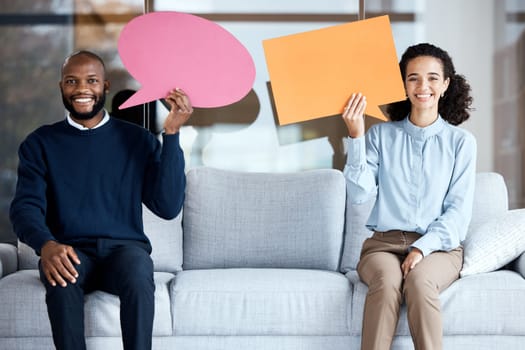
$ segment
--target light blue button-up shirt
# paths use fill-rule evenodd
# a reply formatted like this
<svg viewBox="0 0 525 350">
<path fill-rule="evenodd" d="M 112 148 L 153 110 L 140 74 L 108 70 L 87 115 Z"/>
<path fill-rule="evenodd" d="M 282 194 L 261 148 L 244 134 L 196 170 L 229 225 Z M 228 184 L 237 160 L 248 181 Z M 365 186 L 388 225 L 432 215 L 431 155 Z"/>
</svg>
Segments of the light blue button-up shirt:
<svg viewBox="0 0 525 350">
<path fill-rule="evenodd" d="M 411 123 L 407 117 L 403 121 L 382 123 L 372 126 L 364 137 L 347 139 L 348 152 L 346 165 L 344 170 L 350 199 L 353 203 L 362 203 L 375 197 L 376 201 L 367 223 L 368 229 L 378 231 L 399 230 L 416 232 L 423 235 L 412 246 L 422 250 L 424 257 L 435 251 L 449 251 L 458 247 L 464 239 L 471 219 L 475 182 L 477 148 L 475 138 L 470 132 L 450 124 L 439 117 L 434 123 L 424 128 L 419 127 Z"/>
</svg>

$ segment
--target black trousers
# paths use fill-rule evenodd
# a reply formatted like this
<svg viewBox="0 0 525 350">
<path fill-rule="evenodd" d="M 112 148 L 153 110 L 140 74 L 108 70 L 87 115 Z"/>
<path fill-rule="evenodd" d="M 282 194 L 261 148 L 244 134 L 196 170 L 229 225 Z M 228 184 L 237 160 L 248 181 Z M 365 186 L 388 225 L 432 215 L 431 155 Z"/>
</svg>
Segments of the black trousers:
<svg viewBox="0 0 525 350">
<path fill-rule="evenodd" d="M 79 276 L 74 284 L 68 282 L 67 287 L 51 286 L 43 274 L 40 266 L 40 277 L 46 289 L 46 302 L 55 345 L 58 350 L 82 350 L 86 349 L 84 330 L 84 295 L 95 290 L 101 290 L 118 296 L 120 300 L 120 318 L 124 350 L 151 350 L 154 312 L 154 300 L 153 263 L 150 257 L 151 247 L 148 243 L 136 241 L 129 241 L 102 239 L 98 239 L 73 245 L 82 264 L 76 266 Z"/>
</svg>

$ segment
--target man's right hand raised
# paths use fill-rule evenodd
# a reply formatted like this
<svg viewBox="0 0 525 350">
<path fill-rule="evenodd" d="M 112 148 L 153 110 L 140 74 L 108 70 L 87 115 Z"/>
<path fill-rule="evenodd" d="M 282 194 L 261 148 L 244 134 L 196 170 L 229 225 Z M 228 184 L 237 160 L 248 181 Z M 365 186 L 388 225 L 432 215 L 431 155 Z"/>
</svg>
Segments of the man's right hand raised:
<svg viewBox="0 0 525 350">
<path fill-rule="evenodd" d="M 53 287 L 58 284 L 63 287 L 67 287 L 67 280 L 71 283 L 76 283 L 76 278 L 78 278 L 78 273 L 73 264 L 80 265 L 80 261 L 72 246 L 61 244 L 55 241 L 49 240 L 41 247 L 41 264 L 43 272 L 49 282 Z"/>
</svg>

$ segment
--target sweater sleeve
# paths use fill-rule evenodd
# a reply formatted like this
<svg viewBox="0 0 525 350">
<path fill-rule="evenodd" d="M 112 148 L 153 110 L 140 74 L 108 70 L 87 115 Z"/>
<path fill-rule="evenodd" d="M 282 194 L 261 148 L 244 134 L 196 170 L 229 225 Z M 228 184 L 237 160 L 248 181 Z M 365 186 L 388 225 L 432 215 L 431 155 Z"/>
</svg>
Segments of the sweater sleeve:
<svg viewBox="0 0 525 350">
<path fill-rule="evenodd" d="M 33 248 L 39 255 L 42 246 L 46 241 L 55 239 L 48 227 L 46 223 L 46 217 L 47 201 L 46 196 L 47 184 L 46 179 L 47 173 L 47 169 L 42 151 L 34 137 L 29 137 L 21 145 L 18 152 L 19 156 L 18 177 L 15 195 L 10 207 L 10 219 L 12 223 L 14 231 L 20 240 Z"/>
<path fill-rule="evenodd" d="M 155 151 L 146 171 L 145 184 L 143 194 L 143 201 L 148 208 L 157 215 L 166 219 L 171 219 L 177 216 L 182 208 L 186 181 L 184 169 L 185 167 L 183 151 L 180 147 L 179 140 L 179 133 L 172 135 L 163 134 L 163 138 L 162 147 L 158 141 L 157 142 Z"/>
</svg>

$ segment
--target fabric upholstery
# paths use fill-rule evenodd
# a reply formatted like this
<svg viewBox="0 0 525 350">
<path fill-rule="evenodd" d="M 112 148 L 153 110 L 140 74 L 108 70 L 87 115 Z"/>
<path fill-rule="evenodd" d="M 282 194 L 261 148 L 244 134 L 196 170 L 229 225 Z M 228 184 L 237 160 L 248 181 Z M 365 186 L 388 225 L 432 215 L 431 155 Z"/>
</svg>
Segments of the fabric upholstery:
<svg viewBox="0 0 525 350">
<path fill-rule="evenodd" d="M 227 268 L 255 267 L 262 268 L 304 268 L 338 270 L 344 226 L 345 196 L 345 183 L 340 171 L 327 169 L 285 174 L 239 173 L 208 168 L 197 168 L 189 171 L 187 175 L 187 187 L 183 221 L 184 237 L 184 269 Z"/>
<path fill-rule="evenodd" d="M 524 279 L 525 277 L 525 252 L 523 252 L 515 261 L 513 265 L 514 270 L 521 274 L 523 277 Z"/>
<path fill-rule="evenodd" d="M 0 243 L 0 278 L 17 270 L 18 262 L 17 249 L 14 245 L 6 243 Z"/>
<path fill-rule="evenodd" d="M 442 292 L 440 296 L 444 335 L 491 335 L 504 333 L 510 335 L 525 335 L 525 279 L 514 271 L 499 271 L 490 273 L 478 274 L 459 279 L 448 288 Z M 368 289 L 364 283 L 358 282 L 355 286 L 353 297 L 353 303 L 351 330 L 352 335 L 360 334 L 365 300 Z M 406 313 L 406 307 L 403 305 L 397 329 L 396 334 L 410 336 Z"/>
<path fill-rule="evenodd" d="M 38 270 L 23 270 L 0 279 L 0 299 L 2 303 L 0 309 L 0 337 L 18 336 L 23 337 L 35 336 L 40 337 L 51 337 L 51 332 L 45 300 L 45 289 L 39 278 Z M 120 336 L 120 324 L 119 317 L 120 303 L 117 296 L 98 291 L 86 295 L 85 314 L 86 336 Z M 153 333 L 157 336 L 172 335 L 171 320 L 170 299 L 168 293 L 168 286 L 174 275 L 170 273 L 156 272 L 154 276 L 155 286 L 155 317 Z"/>
<path fill-rule="evenodd" d="M 166 220 L 159 217 L 154 214 L 143 204 L 143 219 L 144 231 L 150 240 L 152 247 L 152 252 L 151 256 L 154 263 L 154 270 L 160 272 L 169 272 L 174 273 L 182 269 L 182 227 L 181 223 L 182 217 L 182 213 L 172 220 Z M 37 269 L 39 258 L 31 247 L 19 241 L 18 245 L 19 269 Z"/>
<path fill-rule="evenodd" d="M 507 188 L 504 179 L 500 174 L 492 172 L 482 172 L 476 174 L 476 188 L 474 196 L 474 200 L 472 216 L 469 231 L 475 228 L 487 220 L 498 214 L 502 214 L 508 210 L 508 197 Z"/>
<path fill-rule="evenodd" d="M 38 269 L 38 265 L 39 257 L 31 247 L 24 243 L 19 240 L 17 244 L 18 248 L 18 270 Z"/>
<path fill-rule="evenodd" d="M 209 270 L 192 270 L 180 272 L 171 287 L 172 296 L 172 309 L 176 311 L 174 315 L 174 329 L 176 335 L 268 335 L 347 335 L 351 297 L 351 287 L 344 275 L 330 271 L 282 269 L 211 269 Z"/>
<path fill-rule="evenodd" d="M 525 209 L 513 210 L 497 215 L 477 226 L 476 229 L 470 231 L 464 243 L 464 261 L 463 268 L 461 272 L 462 277 L 478 273 L 489 272 L 494 271 L 509 263 L 521 255 L 525 250 Z"/>
<path fill-rule="evenodd" d="M 347 200 L 346 207 L 345 230 L 345 235 L 343 253 L 341 264 L 341 271 L 345 273 L 352 270 L 356 270 L 360 257 L 361 248 L 364 240 L 372 235 L 372 232 L 366 227 L 366 223 L 375 202 L 375 200 L 373 199 L 361 204 L 352 204 L 350 200 Z"/>
<path fill-rule="evenodd" d="M 118 297 L 101 291 L 96 291 L 86 296 L 85 309 L 85 319 L 86 335 L 91 336 L 121 336 L 120 323 L 120 303 Z M 172 335 L 172 322 L 170 305 L 169 284 L 175 277 L 172 273 L 158 272 L 154 272 L 155 294 L 155 315 L 153 329 L 153 336 L 167 336 Z"/>
<path fill-rule="evenodd" d="M 150 240 L 152 247 L 151 257 L 154 263 L 154 271 L 161 272 L 168 272 L 175 273 L 182 270 L 183 249 L 182 216 L 182 212 L 175 218 L 171 220 L 166 220 L 159 217 L 154 214 L 143 204 L 143 219 L 144 231 L 146 235 Z"/>
<path fill-rule="evenodd" d="M 345 203 L 345 183 L 341 173 L 334 170 L 310 171 L 297 174 L 246 174 L 205 168 L 189 171 L 186 210 L 174 220 L 163 220 L 144 210 L 144 229 L 152 241 L 156 292 L 153 349 L 202 350 L 319 350 L 326 350 L 359 349 L 364 300 L 367 290 L 355 270 L 363 240 L 371 234 L 364 225 L 374 201 L 357 206 Z M 525 252 L 510 266 L 517 271 L 504 270 L 467 276 L 455 282 L 440 295 L 444 327 L 444 350 L 464 350 L 523 349 L 525 337 Z M 0 281 L 0 349 L 40 350 L 53 348 L 43 289 L 36 269 L 38 258 L 30 247 L 19 243 L 18 258 L 5 258 L 4 248 L 0 244 L 0 258 L 4 276 Z M 86 297 L 85 314 L 88 350 L 110 349 L 121 350 L 118 297 L 101 292 L 93 292 Z M 472 231 L 508 210 L 505 184 L 500 175 L 480 172 L 477 177 Z M 392 350 L 413 349 L 403 305 Z M 5 276 L 5 260 L 18 261 L 18 271 Z M 184 241 L 184 271 L 180 271 L 182 237 Z M 339 263 L 341 270 L 348 271 L 345 276 L 336 271 Z M 183 218 L 184 237 L 181 230 Z M 13 247 L 6 248 L 14 254 Z"/>
</svg>

